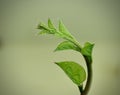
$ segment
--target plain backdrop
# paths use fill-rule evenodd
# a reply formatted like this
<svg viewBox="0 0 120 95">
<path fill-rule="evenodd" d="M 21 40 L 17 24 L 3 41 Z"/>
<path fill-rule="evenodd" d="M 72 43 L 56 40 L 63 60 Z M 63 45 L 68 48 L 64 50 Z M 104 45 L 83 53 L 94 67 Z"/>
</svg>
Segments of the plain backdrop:
<svg viewBox="0 0 120 95">
<path fill-rule="evenodd" d="M 66 60 L 71 61 L 75 61 L 85 67 L 85 63 L 82 56 L 78 53 L 74 51 L 69 51 L 53 52 L 57 45 L 63 40 L 56 37 L 50 35 L 42 36 L 37 34 L 40 30 L 36 29 L 38 24 L 42 21 L 42 22 L 47 23 L 48 18 L 51 18 L 57 28 L 59 19 L 61 19 L 68 29 L 76 38 L 81 44 L 83 46 L 84 43 L 88 41 L 95 44 L 93 51 L 93 76 L 92 85 L 90 91 L 88 95 L 120 95 L 120 60 L 119 56 L 120 42 L 120 4 L 119 0 L 0 0 L 0 95 L 80 95 L 77 87 L 64 73 L 61 69 L 54 64 L 55 61 L 62 61 Z"/>
</svg>

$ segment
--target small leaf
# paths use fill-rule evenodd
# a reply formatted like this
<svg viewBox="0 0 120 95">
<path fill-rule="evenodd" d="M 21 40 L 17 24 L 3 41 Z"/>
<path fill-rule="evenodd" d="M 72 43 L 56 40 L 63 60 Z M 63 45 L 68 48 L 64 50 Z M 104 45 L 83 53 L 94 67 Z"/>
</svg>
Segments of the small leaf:
<svg viewBox="0 0 120 95">
<path fill-rule="evenodd" d="M 60 43 L 55 50 L 55 51 L 66 50 L 73 49 L 71 50 L 79 51 L 79 49 L 76 45 L 69 41 L 63 41 L 65 42 Z"/>
<path fill-rule="evenodd" d="M 44 30 L 42 30 L 38 33 L 41 34 L 48 34 L 48 31 Z"/>
<path fill-rule="evenodd" d="M 54 34 L 56 36 L 64 39 L 71 42 L 76 43 L 76 40 L 69 32 L 62 22 L 63 21 L 59 21 L 59 29 L 56 29 L 54 26 L 54 25 L 50 19 L 48 19 L 48 25 L 46 25 L 42 23 L 41 22 L 38 26 L 38 30 L 39 29 L 42 31 L 38 34 Z"/>
<path fill-rule="evenodd" d="M 55 34 L 55 31 L 53 30 L 48 30 L 50 31 L 45 30 L 41 30 L 39 34 Z"/>
<path fill-rule="evenodd" d="M 73 37 L 70 33 L 62 22 L 63 21 L 59 21 L 59 31 L 63 33 L 65 35 L 73 39 Z"/>
<path fill-rule="evenodd" d="M 80 65 L 79 64 L 72 61 L 65 61 L 63 62 L 56 62 L 56 64 L 62 68 L 62 69 L 67 75 L 75 84 L 79 86 L 84 82 L 86 78 L 86 74 L 84 68 Z"/>
<path fill-rule="evenodd" d="M 50 29 L 49 27 L 42 23 L 41 22 L 38 26 L 38 30 L 39 28 L 41 30 L 39 34 L 55 34 L 56 30 L 55 32 L 55 29 Z"/>
<path fill-rule="evenodd" d="M 55 29 L 55 28 L 51 20 L 49 18 L 48 21 L 48 27 L 54 29 Z"/>
<path fill-rule="evenodd" d="M 92 52 L 92 51 L 94 44 L 91 44 L 88 42 L 87 41 L 81 51 L 82 54 L 86 56 L 91 56 Z"/>
<path fill-rule="evenodd" d="M 86 42 L 84 46 L 81 51 L 81 52 L 86 58 L 89 62 L 90 63 L 92 63 L 92 51 L 94 44 L 90 44 L 89 42 Z"/>
<path fill-rule="evenodd" d="M 46 24 L 40 23 L 37 28 L 40 29 L 49 31 L 51 29 L 45 25 Z"/>
</svg>

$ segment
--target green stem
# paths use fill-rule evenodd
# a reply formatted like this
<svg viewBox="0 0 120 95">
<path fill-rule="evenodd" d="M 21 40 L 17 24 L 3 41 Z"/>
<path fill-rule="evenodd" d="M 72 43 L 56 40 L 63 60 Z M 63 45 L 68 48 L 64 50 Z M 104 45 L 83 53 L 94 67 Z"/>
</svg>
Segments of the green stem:
<svg viewBox="0 0 120 95">
<path fill-rule="evenodd" d="M 81 92 L 80 90 L 81 94 L 82 95 L 87 95 L 91 85 L 92 77 L 92 65 L 89 61 L 88 57 L 84 56 L 85 62 L 86 60 L 87 71 L 88 75 L 86 85 L 83 91 Z"/>
</svg>

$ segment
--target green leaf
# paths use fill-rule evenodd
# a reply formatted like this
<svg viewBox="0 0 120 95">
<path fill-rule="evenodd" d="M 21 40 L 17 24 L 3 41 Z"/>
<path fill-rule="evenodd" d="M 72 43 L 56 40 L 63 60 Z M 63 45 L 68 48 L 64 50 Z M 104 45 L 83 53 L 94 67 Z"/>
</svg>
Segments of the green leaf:
<svg viewBox="0 0 120 95">
<path fill-rule="evenodd" d="M 64 39 L 71 42 L 76 43 L 76 40 L 69 32 L 62 22 L 63 21 L 59 21 L 59 29 L 56 29 L 54 26 L 54 25 L 50 19 L 48 19 L 48 25 L 46 25 L 42 23 L 41 22 L 38 26 L 38 30 L 39 28 L 41 30 L 39 34 L 54 34 L 56 36 Z"/>
<path fill-rule="evenodd" d="M 38 33 L 41 34 L 48 34 L 48 31 L 44 30 L 42 30 Z"/>
<path fill-rule="evenodd" d="M 86 58 L 89 62 L 90 63 L 92 63 L 92 51 L 94 44 L 92 44 L 88 42 L 87 41 L 81 51 L 81 52 Z"/>
<path fill-rule="evenodd" d="M 73 37 L 70 33 L 62 22 L 63 21 L 59 21 L 59 31 L 68 37 L 73 39 Z"/>
<path fill-rule="evenodd" d="M 76 46 L 76 45 L 69 41 L 65 41 L 61 43 L 60 43 L 55 50 L 56 51 L 67 50 L 71 49 L 77 51 L 79 51 L 79 47 Z"/>
<path fill-rule="evenodd" d="M 88 42 L 87 41 L 81 51 L 82 54 L 86 56 L 91 56 L 92 52 L 92 51 L 94 44 L 91 44 Z"/>
<path fill-rule="evenodd" d="M 37 26 L 39 27 L 37 28 L 41 30 L 39 34 L 55 34 L 56 30 L 55 32 L 55 29 L 51 29 L 51 28 L 42 23 L 41 23 Z"/>
<path fill-rule="evenodd" d="M 37 28 L 38 29 L 50 31 L 50 28 L 45 25 L 46 24 L 40 23 Z"/>
<path fill-rule="evenodd" d="M 56 62 L 57 65 L 61 68 L 62 68 L 62 69 L 67 75 L 75 84 L 79 86 L 84 82 L 86 78 L 86 74 L 84 68 L 82 66 L 75 62 L 71 61 L 66 61 L 62 62 Z"/>
<path fill-rule="evenodd" d="M 48 21 L 48 27 L 54 29 L 55 29 L 55 28 L 51 20 L 49 18 Z"/>
</svg>

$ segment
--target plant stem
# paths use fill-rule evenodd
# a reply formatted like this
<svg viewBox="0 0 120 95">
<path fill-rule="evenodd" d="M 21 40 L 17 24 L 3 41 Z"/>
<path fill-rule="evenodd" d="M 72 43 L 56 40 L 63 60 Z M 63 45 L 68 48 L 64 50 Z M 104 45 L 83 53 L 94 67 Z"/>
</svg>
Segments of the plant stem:
<svg viewBox="0 0 120 95">
<path fill-rule="evenodd" d="M 79 86 L 78 87 L 80 92 L 82 93 L 83 91 L 83 84 Z"/>
<path fill-rule="evenodd" d="M 80 90 L 81 94 L 82 95 L 87 95 L 91 85 L 92 77 L 92 65 L 89 61 L 88 57 L 84 56 L 85 62 L 86 60 L 87 72 L 88 73 L 86 85 L 83 91 L 81 92 Z"/>
</svg>

